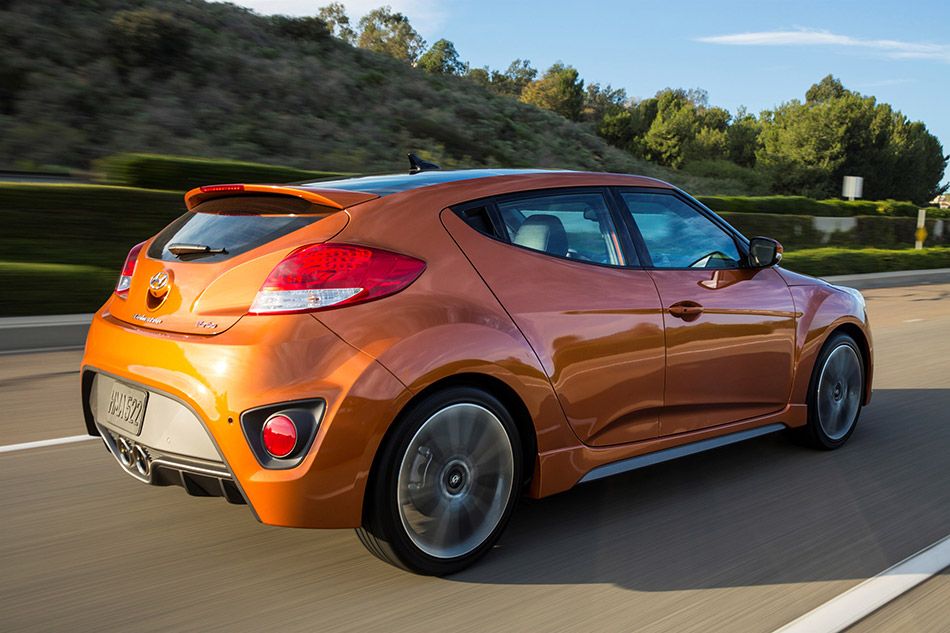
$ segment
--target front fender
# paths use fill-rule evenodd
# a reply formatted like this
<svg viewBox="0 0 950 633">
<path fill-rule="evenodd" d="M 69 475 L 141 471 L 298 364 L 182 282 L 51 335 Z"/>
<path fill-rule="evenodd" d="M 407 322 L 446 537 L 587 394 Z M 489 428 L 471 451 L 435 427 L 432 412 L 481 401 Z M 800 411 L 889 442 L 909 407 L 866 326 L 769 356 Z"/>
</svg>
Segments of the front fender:
<svg viewBox="0 0 950 633">
<path fill-rule="evenodd" d="M 810 380 L 820 351 L 830 335 L 841 328 L 847 328 L 864 352 L 866 374 L 864 404 L 870 401 L 873 367 L 873 348 L 865 305 L 849 293 L 829 285 L 804 285 L 790 287 L 797 311 L 800 315 L 797 322 L 796 343 L 797 356 L 795 378 L 789 404 L 806 405 Z"/>
</svg>

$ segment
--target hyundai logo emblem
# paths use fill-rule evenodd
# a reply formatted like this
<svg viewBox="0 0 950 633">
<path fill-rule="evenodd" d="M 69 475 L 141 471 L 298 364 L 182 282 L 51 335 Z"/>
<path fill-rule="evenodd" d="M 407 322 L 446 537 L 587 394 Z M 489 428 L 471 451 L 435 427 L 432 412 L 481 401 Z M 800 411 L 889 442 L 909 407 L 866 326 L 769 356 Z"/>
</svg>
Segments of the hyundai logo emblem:
<svg viewBox="0 0 950 633">
<path fill-rule="evenodd" d="M 162 271 L 152 276 L 149 283 L 149 287 L 153 290 L 157 291 L 161 290 L 166 287 L 169 277 L 167 271 Z"/>
</svg>

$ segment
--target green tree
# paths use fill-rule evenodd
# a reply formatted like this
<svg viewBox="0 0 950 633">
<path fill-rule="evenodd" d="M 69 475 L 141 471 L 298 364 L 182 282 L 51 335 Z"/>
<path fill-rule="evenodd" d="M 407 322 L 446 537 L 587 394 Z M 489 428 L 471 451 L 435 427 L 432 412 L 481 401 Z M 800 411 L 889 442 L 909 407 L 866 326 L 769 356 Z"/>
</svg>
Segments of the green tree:
<svg viewBox="0 0 950 633">
<path fill-rule="evenodd" d="M 431 74 L 455 75 L 458 76 L 463 74 L 466 69 L 466 65 L 460 61 L 459 56 L 452 42 L 445 39 L 440 39 L 427 51 L 420 57 L 417 67 Z"/>
<path fill-rule="evenodd" d="M 358 46 L 378 53 L 389 55 L 397 59 L 411 63 L 417 61 L 420 55 L 425 49 L 425 41 L 413 28 L 409 22 L 408 18 L 401 13 L 393 13 L 389 5 L 375 9 L 361 18 L 359 24 Z"/>
<path fill-rule="evenodd" d="M 491 86 L 496 93 L 506 96 L 520 98 L 525 88 L 536 78 L 538 71 L 532 67 L 529 60 L 520 58 L 513 61 L 503 73 L 492 71 L 491 76 Z"/>
<path fill-rule="evenodd" d="M 627 98 L 625 89 L 613 89 L 610 84 L 603 88 L 598 83 L 587 85 L 583 109 L 584 118 L 596 124 L 604 118 L 608 111 L 615 112 L 621 110 Z"/>
<path fill-rule="evenodd" d="M 700 89 L 687 90 L 668 88 L 657 94 L 655 102 L 656 113 L 639 143 L 639 154 L 648 159 L 664 165 L 680 168 L 687 161 L 725 158 L 728 153 L 728 138 L 727 133 L 730 116 L 725 109 L 708 106 L 708 94 Z M 648 104 L 652 110 L 654 104 Z"/>
<path fill-rule="evenodd" d="M 870 199 L 895 198 L 925 203 L 941 191 L 939 184 L 948 161 L 939 142 L 926 129 L 922 123 L 911 123 L 899 112 L 887 105 L 844 88 L 838 80 L 829 75 L 809 89 L 804 103 L 794 100 L 762 113 L 761 145 L 756 153 L 757 165 L 768 172 L 774 181 L 776 192 L 823 197 L 839 196 L 843 175 L 864 176 L 864 196 Z"/>
<path fill-rule="evenodd" d="M 751 168 L 755 166 L 756 152 L 761 144 L 760 137 L 762 126 L 755 116 L 748 113 L 744 106 L 739 108 L 727 131 L 728 149 L 728 156 L 729 160 L 741 166 Z"/>
<path fill-rule="evenodd" d="M 557 113 L 570 120 L 579 121 L 582 117 L 585 93 L 583 80 L 579 78 L 578 71 L 572 67 L 557 62 L 545 72 L 541 79 L 534 81 L 525 87 L 521 95 L 520 100 Z"/>
<path fill-rule="evenodd" d="M 327 25 L 331 35 L 351 45 L 356 42 L 356 34 L 350 24 L 350 19 L 346 13 L 344 5 L 338 2 L 333 2 L 326 6 L 319 9 L 317 17 Z"/>
</svg>

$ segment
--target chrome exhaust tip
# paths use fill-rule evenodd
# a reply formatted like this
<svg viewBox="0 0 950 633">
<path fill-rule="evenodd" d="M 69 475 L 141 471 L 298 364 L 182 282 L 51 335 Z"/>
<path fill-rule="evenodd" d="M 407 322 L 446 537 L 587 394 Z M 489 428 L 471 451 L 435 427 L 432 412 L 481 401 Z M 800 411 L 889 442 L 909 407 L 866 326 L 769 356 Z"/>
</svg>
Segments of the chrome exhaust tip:
<svg viewBox="0 0 950 633">
<path fill-rule="evenodd" d="M 117 453 L 117 458 L 122 465 L 127 468 L 131 468 L 134 461 L 132 445 L 125 439 L 120 437 L 116 443 Z"/>
<path fill-rule="evenodd" d="M 148 455 L 142 447 L 138 445 L 135 445 L 133 451 L 134 468 L 143 476 L 148 476 L 150 468 L 150 463 Z"/>
</svg>

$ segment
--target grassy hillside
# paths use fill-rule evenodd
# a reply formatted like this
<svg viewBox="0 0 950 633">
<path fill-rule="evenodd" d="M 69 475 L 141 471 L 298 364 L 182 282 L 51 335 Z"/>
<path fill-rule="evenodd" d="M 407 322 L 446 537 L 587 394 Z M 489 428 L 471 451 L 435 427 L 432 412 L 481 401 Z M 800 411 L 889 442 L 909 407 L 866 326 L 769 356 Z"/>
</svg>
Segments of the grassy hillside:
<svg viewBox="0 0 950 633">
<path fill-rule="evenodd" d="M 387 56 L 357 49 L 329 36 L 320 22 L 260 16 L 234 5 L 193 0 L 88 0 L 66 3 L 56 0 L 10 0 L 0 4 L 0 168 L 26 169 L 51 165 L 85 169 L 96 159 L 122 152 L 145 152 L 262 162 L 315 170 L 360 172 L 402 169 L 407 150 L 448 167 L 512 166 L 554 167 L 644 174 L 668 180 L 696 194 L 743 194 L 744 184 L 693 176 L 641 162 L 597 137 L 591 125 L 571 122 L 551 112 L 491 93 L 469 79 L 429 74 Z"/>
</svg>

